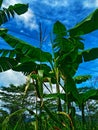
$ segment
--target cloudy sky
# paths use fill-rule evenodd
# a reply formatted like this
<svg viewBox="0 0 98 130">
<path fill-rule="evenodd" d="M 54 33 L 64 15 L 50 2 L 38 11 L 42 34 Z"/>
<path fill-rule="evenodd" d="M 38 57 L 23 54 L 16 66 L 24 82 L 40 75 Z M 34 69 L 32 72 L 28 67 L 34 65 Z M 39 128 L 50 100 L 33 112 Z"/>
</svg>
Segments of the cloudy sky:
<svg viewBox="0 0 98 130">
<path fill-rule="evenodd" d="M 21 38 L 21 39 L 26 41 L 35 46 L 39 46 L 39 24 L 41 21 L 42 25 L 44 31 L 46 28 L 46 32 L 48 38 L 50 32 L 51 32 L 52 28 L 52 25 L 58 20 L 62 22 L 67 28 L 68 29 L 73 27 L 79 22 L 82 20 L 93 11 L 97 8 L 98 8 L 98 0 L 53 0 L 8 0 L 4 0 L 3 7 L 7 7 L 11 4 L 12 5 L 18 3 L 29 3 L 29 11 L 24 14 L 20 16 L 16 16 L 15 19 L 10 20 L 9 22 L 3 25 L 3 27 L 7 27 L 9 29 L 9 33 L 16 36 L 16 37 Z M 0 85 L 8 86 L 8 84 L 12 84 L 18 85 L 23 83 L 27 80 L 25 80 L 25 76 L 21 73 L 13 72 L 12 70 L 8 70 L 10 71 L 0 73 Z M 98 60 L 96 60 L 89 63 L 85 63 L 81 64 L 78 70 L 77 74 L 93 74 L 94 76 L 98 76 Z M 88 48 L 97 47 L 98 37 L 98 31 L 95 31 L 88 35 L 85 35 L 84 37 L 85 41 L 84 41 L 86 50 Z M 47 37 L 47 44 L 44 43 L 43 45 L 43 49 L 46 51 L 51 51 L 50 43 L 49 43 L 48 39 Z M 1 38 L 0 41 L 0 48 L 9 48 L 9 47 Z"/>
</svg>

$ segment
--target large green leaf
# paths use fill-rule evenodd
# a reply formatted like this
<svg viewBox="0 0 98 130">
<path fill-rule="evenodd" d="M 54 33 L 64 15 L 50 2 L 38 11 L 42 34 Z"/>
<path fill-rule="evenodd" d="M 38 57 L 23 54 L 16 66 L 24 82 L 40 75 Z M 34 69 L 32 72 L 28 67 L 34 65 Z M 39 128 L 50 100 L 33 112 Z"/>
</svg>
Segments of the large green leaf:
<svg viewBox="0 0 98 130">
<path fill-rule="evenodd" d="M 82 76 L 78 76 L 74 77 L 74 79 L 75 83 L 79 84 L 86 81 L 91 78 L 91 75 L 80 75 Z"/>
<path fill-rule="evenodd" d="M 97 28 L 98 30 L 98 9 L 97 9 L 87 17 L 81 22 L 79 23 L 73 28 L 69 30 L 70 36 L 78 36 L 90 33 L 91 32 L 96 30 Z"/>
<path fill-rule="evenodd" d="M 80 98 L 80 102 L 78 103 L 82 103 L 81 104 L 85 102 L 89 99 L 91 99 L 98 100 L 98 90 L 94 89 L 90 89 L 92 90 L 89 90 L 86 92 L 79 94 Z"/>
<path fill-rule="evenodd" d="M 12 68 L 18 64 L 16 60 L 14 58 L 12 59 L 5 57 L 0 57 L 0 72 L 7 71 L 5 70 L 14 69 Z"/>
<path fill-rule="evenodd" d="M 26 75 L 26 73 L 29 74 L 34 71 L 36 72 L 34 73 L 38 73 L 39 68 L 40 69 L 43 69 L 44 71 L 44 76 L 47 76 L 50 70 L 51 70 L 49 66 L 45 64 L 40 64 L 42 65 L 32 62 L 33 61 L 29 61 L 27 62 L 21 63 L 15 66 L 14 66 L 13 70 L 18 71 L 24 72 Z"/>
<path fill-rule="evenodd" d="M 62 73 L 62 74 L 66 76 L 67 75 L 74 76 L 78 68 L 79 64 L 77 61 L 73 62 L 70 63 L 69 61 L 69 63 L 65 61 L 63 61 L 63 63 L 62 61 L 59 67 L 59 68 Z M 65 60 L 67 60 L 66 58 Z"/>
<path fill-rule="evenodd" d="M 14 13 L 17 13 L 19 15 L 23 14 L 28 11 L 28 4 L 15 4 L 14 6 L 10 5 L 12 6 L 9 6 L 9 10 L 12 9 L 16 12 Z"/>
<path fill-rule="evenodd" d="M 70 95 L 71 94 L 74 100 L 76 100 L 78 103 L 80 98 L 79 96 L 78 89 L 77 90 L 75 82 L 71 76 L 67 76 L 66 78 L 65 91 L 66 92 L 68 92 L 66 93 Z"/>
<path fill-rule="evenodd" d="M 7 57 L 12 58 L 10 59 L 16 58 L 16 51 L 14 50 L 5 49 L 1 49 L 0 52 L 0 57 Z"/>
<path fill-rule="evenodd" d="M 3 1 L 4 0 L 0 0 L 0 8 L 1 8 Z"/>
<path fill-rule="evenodd" d="M 98 59 L 98 48 L 91 48 L 93 49 L 86 50 L 82 52 L 82 55 L 84 59 L 84 61 L 88 61 L 95 60 L 97 57 Z"/>
<path fill-rule="evenodd" d="M 7 8 L 3 8 L 3 10 L 0 10 L 0 25 L 1 25 L 7 22 L 11 17 L 11 16 L 14 17 L 15 15 L 15 13 L 19 15 L 24 14 L 28 9 L 28 4 L 14 4 L 16 5 L 11 5 Z M 1 3 L 0 4 L 2 4 L 2 0 Z"/>
<path fill-rule="evenodd" d="M 34 71 L 37 72 L 36 68 L 37 66 L 37 64 L 33 62 L 27 62 L 23 63 L 21 65 L 21 63 L 15 66 L 14 66 L 13 70 L 18 71 L 20 71 L 24 73 L 25 74 L 29 74 Z"/>
<path fill-rule="evenodd" d="M 92 49 L 85 50 L 78 53 L 77 59 L 76 60 L 78 64 L 79 62 L 79 64 L 83 62 L 88 62 L 92 60 L 94 60 L 98 58 L 98 48 L 90 48 Z"/>
<path fill-rule="evenodd" d="M 61 22 L 58 21 L 54 24 L 53 29 L 53 33 L 60 37 L 61 36 L 65 36 L 67 34 L 66 31 L 67 33 L 66 28 Z"/>
<path fill-rule="evenodd" d="M 1 36 L 14 50 L 15 48 L 16 54 L 17 52 L 20 58 L 20 62 L 23 62 L 25 59 L 25 61 L 29 60 L 36 61 L 44 62 L 52 60 L 52 57 L 50 53 L 42 51 L 40 48 L 37 48 L 19 39 L 14 37 L 15 36 L 9 35 L 11 34 L 3 33 L 5 34 L 1 34 Z"/>
</svg>

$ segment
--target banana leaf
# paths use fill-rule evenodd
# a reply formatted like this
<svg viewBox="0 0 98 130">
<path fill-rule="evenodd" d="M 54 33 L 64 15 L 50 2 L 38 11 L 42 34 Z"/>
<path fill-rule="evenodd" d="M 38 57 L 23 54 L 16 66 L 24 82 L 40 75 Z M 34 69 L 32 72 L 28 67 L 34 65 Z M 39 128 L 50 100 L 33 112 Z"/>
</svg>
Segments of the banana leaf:
<svg viewBox="0 0 98 130">
<path fill-rule="evenodd" d="M 0 25 L 1 25 L 9 21 L 10 18 L 15 16 L 15 12 L 17 15 L 25 14 L 23 13 L 27 12 L 28 8 L 28 4 L 22 4 L 18 3 L 20 4 L 11 5 L 7 8 L 2 8 L 4 9 L 0 10 Z M 0 7 L 2 5 L 2 1 L 0 1 Z"/>
<path fill-rule="evenodd" d="M 75 36 L 79 36 L 87 34 L 98 29 L 98 9 L 95 10 L 95 11 L 88 16 L 82 21 L 77 24 L 76 26 L 69 30 L 69 33 L 71 37 Z"/>
</svg>

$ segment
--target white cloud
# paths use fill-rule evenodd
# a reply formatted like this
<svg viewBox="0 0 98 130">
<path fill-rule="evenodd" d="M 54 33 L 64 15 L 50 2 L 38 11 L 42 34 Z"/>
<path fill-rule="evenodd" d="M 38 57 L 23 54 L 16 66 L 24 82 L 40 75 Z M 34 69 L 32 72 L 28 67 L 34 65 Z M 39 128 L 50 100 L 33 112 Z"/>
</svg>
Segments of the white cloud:
<svg viewBox="0 0 98 130">
<path fill-rule="evenodd" d="M 98 0 L 85 0 L 83 3 L 84 7 L 89 8 L 97 8 L 98 6 Z"/>
<path fill-rule="evenodd" d="M 16 21 L 18 25 L 22 25 L 22 24 L 27 28 L 31 30 L 38 29 L 38 26 L 36 22 L 35 16 L 32 10 L 31 9 L 27 9 L 29 10 L 24 14 L 20 16 L 17 15 L 16 17 Z"/>
<path fill-rule="evenodd" d="M 7 0 L 4 0 L 3 3 L 3 5 L 2 6 L 6 8 L 10 5 L 13 5 L 19 3 L 23 3 L 22 0 L 9 0 L 11 1 Z"/>
<path fill-rule="evenodd" d="M 53 7 L 64 6 L 68 6 L 68 2 L 69 4 L 68 0 L 64 1 L 66 0 L 62 0 L 62 3 L 61 1 L 53 0 L 43 0 L 44 1 L 41 1 L 49 6 Z"/>
<path fill-rule="evenodd" d="M 10 70 L 0 73 L 0 85 L 5 86 L 10 86 L 8 85 L 13 84 L 17 86 L 25 83 L 26 82 L 26 78 L 21 72 L 17 72 Z"/>
</svg>

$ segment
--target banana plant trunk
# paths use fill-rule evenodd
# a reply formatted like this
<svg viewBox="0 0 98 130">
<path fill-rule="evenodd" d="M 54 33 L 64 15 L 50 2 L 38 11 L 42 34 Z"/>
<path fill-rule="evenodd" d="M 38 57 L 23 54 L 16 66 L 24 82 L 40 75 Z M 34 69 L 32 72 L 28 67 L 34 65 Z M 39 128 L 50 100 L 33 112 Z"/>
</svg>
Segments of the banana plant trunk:
<svg viewBox="0 0 98 130">
<path fill-rule="evenodd" d="M 58 111 L 62 111 L 62 107 L 60 97 L 58 97 L 57 99 L 57 103 L 58 109 L 57 107 Z M 56 85 L 57 93 L 60 93 L 60 89 L 58 83 Z"/>
<path fill-rule="evenodd" d="M 84 108 L 84 104 L 83 102 L 81 106 L 82 116 L 82 123 L 84 127 L 85 121 L 85 117 Z"/>
</svg>

